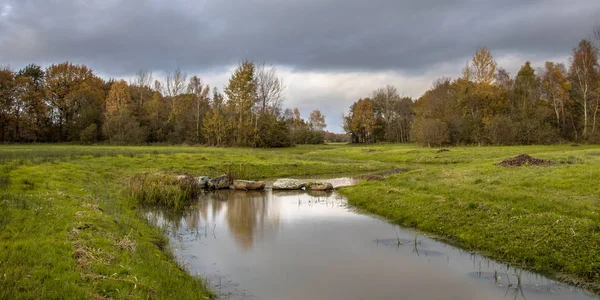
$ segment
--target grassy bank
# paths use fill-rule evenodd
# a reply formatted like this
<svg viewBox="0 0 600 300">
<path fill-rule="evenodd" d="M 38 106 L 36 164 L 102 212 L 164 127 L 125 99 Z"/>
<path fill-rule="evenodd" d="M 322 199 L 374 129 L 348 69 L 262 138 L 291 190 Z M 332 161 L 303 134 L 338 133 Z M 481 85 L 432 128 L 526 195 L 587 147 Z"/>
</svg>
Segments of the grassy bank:
<svg viewBox="0 0 600 300">
<path fill-rule="evenodd" d="M 352 204 L 385 217 L 393 222 L 429 232 L 462 246 L 514 264 L 596 286 L 600 283 L 600 196 L 600 146 L 471 147 L 451 149 L 447 152 L 407 145 L 348 146 L 344 145 L 304 146 L 285 149 L 232 149 L 185 147 L 109 147 L 48 145 L 0 146 L 0 298 L 59 298 L 68 295 L 74 298 L 198 298 L 209 297 L 199 278 L 192 277 L 178 266 L 169 253 L 168 243 L 160 231 L 146 222 L 139 212 L 139 204 L 127 195 L 127 182 L 140 173 L 184 173 L 213 176 L 225 173 L 248 179 L 369 172 L 406 166 L 411 171 L 391 176 L 384 181 L 366 181 L 357 186 L 342 189 Z M 505 168 L 493 165 L 502 159 L 522 153 L 558 162 L 552 166 Z"/>
<path fill-rule="evenodd" d="M 450 148 L 448 152 L 436 153 L 436 149 L 417 149 L 412 147 L 374 146 L 367 149 L 341 150 L 354 159 L 372 159 L 411 166 L 411 171 L 393 176 L 386 181 L 364 182 L 356 186 L 343 189 L 342 193 L 348 196 L 351 204 L 387 218 L 392 222 L 434 234 L 464 248 L 479 251 L 491 257 L 519 266 L 535 270 L 574 283 L 579 284 L 600 293 L 600 147 L 594 146 L 575 147 L 567 146 L 495 147 Z M 556 162 L 554 166 L 524 166 L 516 168 L 506 168 L 493 165 L 503 159 L 526 152 L 534 156 Z"/>
<path fill-rule="evenodd" d="M 186 147 L 98 147 L 51 145 L 0 146 L 0 299 L 19 298 L 53 299 L 58 298 L 114 298 L 118 299 L 147 298 L 200 299 L 210 296 L 199 278 L 193 277 L 180 268 L 170 254 L 168 242 L 158 228 L 149 225 L 139 212 L 139 204 L 128 196 L 126 185 L 132 177 L 143 172 L 185 172 L 193 174 L 214 176 L 225 172 L 249 178 L 327 174 L 338 172 L 369 171 L 388 168 L 387 164 L 368 160 L 353 161 L 344 157 L 314 156 L 305 154 L 332 148 L 323 146 L 273 150 L 229 149 Z"/>
</svg>

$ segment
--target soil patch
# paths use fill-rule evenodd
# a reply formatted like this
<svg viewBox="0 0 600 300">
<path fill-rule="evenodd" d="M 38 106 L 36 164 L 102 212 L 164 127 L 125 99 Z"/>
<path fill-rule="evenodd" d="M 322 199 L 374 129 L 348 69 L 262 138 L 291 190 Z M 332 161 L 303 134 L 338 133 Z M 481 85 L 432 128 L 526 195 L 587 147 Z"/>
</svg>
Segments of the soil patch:
<svg viewBox="0 0 600 300">
<path fill-rule="evenodd" d="M 505 159 L 501 162 L 495 165 L 506 167 L 516 167 L 525 165 L 532 166 L 547 166 L 555 164 L 551 161 L 540 159 L 534 158 L 527 154 L 522 154 L 515 157 Z"/>
</svg>

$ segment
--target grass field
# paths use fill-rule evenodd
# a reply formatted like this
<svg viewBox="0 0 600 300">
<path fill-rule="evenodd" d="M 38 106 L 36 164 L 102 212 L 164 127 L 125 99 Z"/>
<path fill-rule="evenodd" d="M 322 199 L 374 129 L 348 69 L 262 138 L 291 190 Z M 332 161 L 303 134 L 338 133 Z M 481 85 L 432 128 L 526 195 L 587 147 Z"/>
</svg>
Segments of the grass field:
<svg viewBox="0 0 600 300">
<path fill-rule="evenodd" d="M 391 176 L 384 181 L 367 181 L 341 190 L 353 205 L 388 218 L 392 222 L 417 228 L 468 249 L 476 250 L 495 258 L 586 285 L 591 289 L 600 285 L 600 146 L 554 146 L 450 148 L 450 152 L 436 153 L 437 149 L 421 148 L 411 145 L 377 145 L 361 146 L 337 145 L 301 146 L 284 149 L 234 149 L 187 147 L 130 147 L 43 145 L 0 146 L 0 298 L 60 298 L 68 295 L 73 298 L 210 298 L 200 279 L 189 275 L 172 258 L 167 241 L 158 228 L 153 227 L 140 215 L 139 204 L 127 195 L 127 181 L 140 172 L 182 172 L 212 176 L 228 172 L 247 179 L 274 177 L 365 173 L 405 166 L 411 171 Z M 522 153 L 558 162 L 553 166 L 506 168 L 495 166 L 496 161 Z"/>
</svg>

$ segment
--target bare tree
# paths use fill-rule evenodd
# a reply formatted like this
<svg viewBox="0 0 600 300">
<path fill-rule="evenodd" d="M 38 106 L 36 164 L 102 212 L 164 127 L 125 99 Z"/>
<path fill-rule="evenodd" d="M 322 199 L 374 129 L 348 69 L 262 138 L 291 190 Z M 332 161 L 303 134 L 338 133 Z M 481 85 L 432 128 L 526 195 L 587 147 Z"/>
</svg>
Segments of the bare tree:
<svg viewBox="0 0 600 300">
<path fill-rule="evenodd" d="M 136 73 L 136 76 L 132 84 L 141 87 L 151 88 L 153 76 L 152 72 L 144 69 L 140 70 Z"/>
<path fill-rule="evenodd" d="M 262 63 L 256 65 L 255 78 L 255 82 L 257 98 L 256 104 L 259 111 L 263 114 L 267 113 L 270 114 L 274 114 L 281 109 L 284 98 L 284 92 L 286 87 L 283 83 L 282 79 L 278 78 L 275 66 Z"/>
<path fill-rule="evenodd" d="M 194 95 L 194 106 L 195 112 L 194 112 L 196 124 L 196 142 L 200 142 L 201 138 L 200 129 L 202 125 L 202 122 L 207 111 L 209 106 L 209 98 L 210 88 L 208 84 L 205 85 L 199 77 L 193 76 L 190 80 L 187 87 L 187 93 Z"/>
<path fill-rule="evenodd" d="M 153 87 L 154 91 L 155 91 L 159 93 L 164 94 L 164 93 L 163 89 L 162 84 L 159 80 L 155 80 L 154 83 L 154 89 Z"/>
<path fill-rule="evenodd" d="M 588 128 L 590 124 L 590 117 L 593 117 L 592 134 L 594 133 L 596 126 L 596 119 L 598 108 L 598 103 L 593 106 L 594 96 L 597 87 L 598 73 L 597 69 L 598 65 L 598 58 L 596 50 L 590 41 L 586 40 L 582 40 L 578 46 L 578 47 L 573 50 L 573 55 L 571 58 L 571 64 L 570 73 L 573 83 L 573 88 L 583 108 L 583 115 L 584 121 L 582 134 L 584 138 L 588 138 Z M 590 116 L 590 112 L 595 105 L 593 116 Z"/>
<path fill-rule="evenodd" d="M 183 72 L 178 68 L 172 73 L 167 73 L 166 78 L 166 91 L 167 96 L 172 97 L 182 94 L 185 90 L 186 86 L 187 74 Z"/>
</svg>

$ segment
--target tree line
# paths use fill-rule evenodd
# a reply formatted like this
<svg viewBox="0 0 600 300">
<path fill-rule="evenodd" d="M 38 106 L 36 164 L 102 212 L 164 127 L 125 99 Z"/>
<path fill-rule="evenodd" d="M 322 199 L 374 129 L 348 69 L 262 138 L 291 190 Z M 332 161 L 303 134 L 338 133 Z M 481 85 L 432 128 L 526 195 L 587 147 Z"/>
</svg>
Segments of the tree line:
<svg viewBox="0 0 600 300">
<path fill-rule="evenodd" d="M 323 143 L 326 136 L 339 140 L 339 136 L 325 131 L 325 116 L 318 110 L 311 112 L 307 120 L 302 119 L 298 109 L 283 109 L 285 86 L 273 66 L 245 61 L 240 63 L 221 92 L 216 87 L 212 88 L 197 76 L 189 77 L 179 69 L 167 74 L 163 80 L 154 80 L 151 72 L 139 71 L 131 82 L 111 79 L 106 81 L 94 74 L 89 67 L 68 62 L 52 65 L 44 69 L 40 65 L 31 64 L 20 70 L 14 71 L 8 67 L 0 68 L 0 143 L 59 142 L 134 144 L 148 143 L 199 144 L 218 146 L 277 147 L 309 143 L 314 144 Z"/>
<path fill-rule="evenodd" d="M 589 40 L 584 39 L 573 49 L 568 68 L 561 63 L 549 62 L 536 70 L 528 61 L 521 67 L 516 76 L 512 76 L 495 61 L 490 50 L 484 47 L 477 50 L 471 60 L 465 67 L 459 79 L 441 78 L 435 81 L 432 87 L 414 102 L 409 98 L 400 97 L 395 87 L 388 86 L 374 91 L 370 97 L 362 98 L 352 104 L 344 120 L 344 128 L 355 143 L 368 143 L 381 141 L 394 142 L 414 141 L 422 145 L 436 146 L 444 145 L 487 144 L 509 145 L 520 144 L 547 144 L 567 141 L 600 143 L 600 66 L 598 62 L 600 47 Z M 596 27 L 594 36 L 600 42 L 600 27 Z"/>
</svg>

